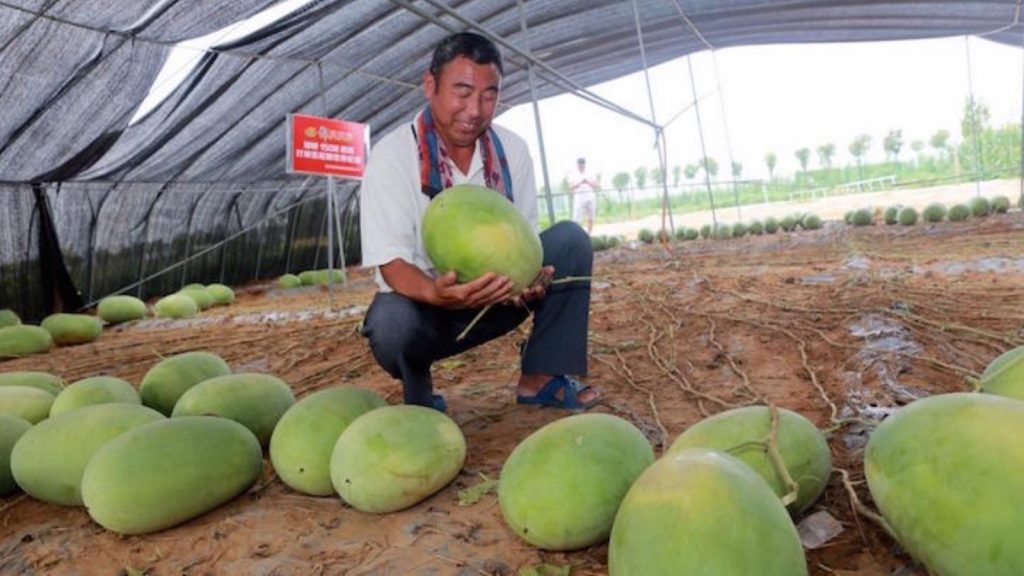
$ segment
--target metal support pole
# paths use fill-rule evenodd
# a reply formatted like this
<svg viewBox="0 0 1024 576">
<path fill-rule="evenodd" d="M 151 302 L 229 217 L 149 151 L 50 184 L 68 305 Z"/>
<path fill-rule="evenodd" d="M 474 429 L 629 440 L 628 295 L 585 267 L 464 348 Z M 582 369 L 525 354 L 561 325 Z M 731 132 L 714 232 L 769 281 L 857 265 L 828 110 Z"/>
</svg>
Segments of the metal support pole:
<svg viewBox="0 0 1024 576">
<path fill-rule="evenodd" d="M 347 284 L 347 265 L 345 255 L 345 238 L 342 227 L 340 209 L 335 193 L 332 192 L 334 208 L 334 213 L 335 235 L 338 240 L 338 252 L 340 263 L 340 270 L 342 274 L 342 285 Z"/>
<path fill-rule="evenodd" d="M 655 108 L 642 32 L 639 9 L 637 0 L 633 0 L 632 4 L 638 41 L 651 114 L 651 123 L 655 131 L 655 140 L 662 176 L 663 195 L 662 200 L 662 230 L 666 229 L 665 225 L 666 213 L 668 218 L 669 225 L 668 230 L 674 233 L 674 225 L 671 208 L 668 198 L 667 175 L 667 160 L 663 140 L 663 127 L 657 124 Z"/>
<path fill-rule="evenodd" d="M 542 123 L 540 117 L 540 113 L 536 95 L 535 78 L 535 72 L 533 62 L 528 60 L 527 67 L 528 79 L 541 159 L 541 163 L 549 221 L 553 226 L 555 219 L 552 197 L 552 190 L 550 181 L 543 135 Z M 523 42 L 525 49 L 529 53 L 530 47 L 523 0 L 517 0 L 520 17 L 520 23 L 523 36 Z"/>
<path fill-rule="evenodd" d="M 714 197 L 710 182 L 710 176 L 707 169 L 707 152 L 703 132 L 702 122 L 697 99 L 697 94 L 692 66 L 691 55 L 686 56 L 692 93 L 694 104 L 702 155 L 704 162 L 705 183 L 710 202 L 713 224 L 713 229 L 717 229 L 717 221 Z"/>
<path fill-rule="evenodd" d="M 969 37 L 965 36 L 965 41 L 966 61 L 968 78 L 969 98 L 969 102 L 971 118 L 971 127 L 973 134 L 973 151 L 975 159 L 974 175 L 976 192 L 976 197 L 980 197 L 980 180 L 982 167 L 979 146 L 979 140 L 977 111 L 974 98 L 972 72 L 971 61 L 969 46 Z"/>
</svg>

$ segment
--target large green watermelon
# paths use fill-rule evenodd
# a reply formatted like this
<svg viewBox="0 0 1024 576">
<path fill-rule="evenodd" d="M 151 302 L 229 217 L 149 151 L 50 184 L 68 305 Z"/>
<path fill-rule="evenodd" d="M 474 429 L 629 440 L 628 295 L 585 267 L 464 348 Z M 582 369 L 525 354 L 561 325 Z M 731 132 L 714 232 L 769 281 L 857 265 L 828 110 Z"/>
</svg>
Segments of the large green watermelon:
<svg viewBox="0 0 1024 576">
<path fill-rule="evenodd" d="M 207 379 L 230 374 L 231 370 L 227 363 L 217 355 L 203 351 L 194 351 L 176 355 L 162 360 L 152 367 L 145 375 L 140 385 L 140 395 L 143 404 L 156 409 L 166 415 L 171 415 L 177 401 L 188 389 Z"/>
<path fill-rule="evenodd" d="M 274 429 L 269 448 L 269 453 L 276 473 L 283 482 L 295 490 L 311 495 L 324 496 L 334 493 L 330 475 L 330 461 L 332 452 L 339 436 L 354 420 L 370 410 L 387 406 L 386 402 L 373 391 L 349 386 L 341 386 L 318 391 L 303 398 L 293 405 L 281 418 Z"/>
<path fill-rule="evenodd" d="M 13 371 L 0 373 L 0 386 L 26 386 L 40 389 L 56 396 L 65 388 L 65 383 L 63 379 L 58 376 L 46 372 L 34 371 Z"/>
<path fill-rule="evenodd" d="M 618 417 L 606 414 L 582 414 L 559 419 L 535 431 L 516 447 L 503 466 L 498 491 L 501 510 L 506 521 L 517 534 L 532 545 L 549 550 L 571 550 L 589 546 L 607 539 L 619 504 L 632 483 L 654 460 L 653 450 L 645 436 L 632 424 Z"/>
<path fill-rule="evenodd" d="M 465 440 L 457 424 L 438 410 L 415 405 L 397 405 L 373 410 L 359 417 L 341 433 L 333 450 L 330 463 L 332 484 L 342 499 L 360 511 L 374 513 L 385 513 L 400 510 L 416 504 L 437 492 L 453 480 L 462 468 L 466 453 Z"/>
<path fill-rule="evenodd" d="M 39 325 L 50 333 L 54 342 L 58 345 L 72 345 L 92 342 L 98 338 L 102 331 L 102 322 L 94 316 L 82 314 L 58 313 L 46 317 Z"/>
<path fill-rule="evenodd" d="M 517 209 L 513 203 L 496 191 L 477 185 L 464 184 L 450 188 L 442 192 L 431 201 L 423 217 L 422 234 L 426 250 L 436 270 L 442 274 L 455 270 L 459 282 L 469 282 L 488 272 L 509 277 L 514 283 L 515 294 L 530 284 L 537 276 L 542 265 L 542 248 L 538 234 Z"/>
<path fill-rule="evenodd" d="M 131 430 L 106 443 L 90 460 L 83 475 L 81 487 L 82 499 L 91 517 L 108 530 L 123 534 L 142 534 L 165 529 L 205 513 L 241 494 L 259 478 L 263 468 L 262 453 L 259 441 L 247 428 L 231 420 L 210 416 L 190 416 L 157 421 Z"/>
<path fill-rule="evenodd" d="M 689 449 L 666 455 L 647 469 L 630 488 L 616 515 L 608 552 L 610 576 L 802 576 L 808 574 L 802 546 L 795 527 L 780 500 L 763 479 L 740 460 L 723 452 L 704 449 Z"/>
<path fill-rule="evenodd" d="M 98 316 L 103 320 L 111 324 L 121 323 L 141 319 L 145 317 L 147 313 L 147 308 L 145 303 L 138 298 L 127 295 L 116 295 L 103 298 L 99 303 L 97 309 Z"/>
<path fill-rule="evenodd" d="M 80 487 L 83 473 L 91 457 L 106 443 L 129 430 L 165 418 L 159 412 L 139 405 L 123 404 L 103 404 L 85 407 L 44 420 L 26 432 L 15 446 L 11 456 L 11 468 L 18 485 L 27 493 L 37 499 L 56 504 L 73 506 L 82 505 Z"/>
<path fill-rule="evenodd" d="M 13 448 L 22 435 L 32 427 L 31 423 L 24 419 L 14 415 L 0 413 L 0 498 L 16 491 L 17 486 L 11 473 L 10 458 Z"/>
<path fill-rule="evenodd" d="M 0 328 L 0 359 L 13 358 L 48 352 L 54 345 L 53 336 L 46 330 L 38 326 L 18 324 Z"/>
<path fill-rule="evenodd" d="M 1024 346 L 1020 346 L 1003 353 L 990 362 L 981 376 L 981 388 L 984 392 L 1024 400 Z"/>
<path fill-rule="evenodd" d="M 287 383 L 273 375 L 256 373 L 238 373 L 207 379 L 197 384 L 183 393 L 174 406 L 172 417 L 208 415 L 218 416 L 236 421 L 250 429 L 264 446 L 268 444 L 278 420 L 295 402 L 294 394 Z"/>
<path fill-rule="evenodd" d="M 66 388 L 57 395 L 50 409 L 50 417 L 91 405 L 111 403 L 142 404 L 139 395 L 135 388 L 128 382 L 119 378 L 108 376 L 96 376 L 77 381 Z"/>
<path fill-rule="evenodd" d="M 684 431 L 669 448 L 668 454 L 691 448 L 706 448 L 724 451 L 740 459 L 766 480 L 780 498 L 785 496 L 788 490 L 781 476 L 774 465 L 764 445 L 757 442 L 767 439 L 771 432 L 771 410 L 765 406 L 751 406 L 726 411 L 703 420 Z M 776 440 L 779 452 L 791 477 L 799 486 L 797 498 L 792 507 L 796 512 L 806 510 L 823 492 L 832 470 L 831 453 L 823 434 L 808 420 L 800 414 L 780 408 L 778 436 Z"/>
<path fill-rule="evenodd" d="M 1024 445 L 1018 440 L 1024 436 L 1024 402 L 987 394 L 958 393 L 935 396 L 913 402 L 883 422 L 873 433 L 866 448 L 864 462 L 869 488 L 876 503 L 906 549 L 934 573 L 943 576 L 1016 576 L 1024 574 L 1024 548 L 1019 544 L 1024 528 Z"/>
</svg>

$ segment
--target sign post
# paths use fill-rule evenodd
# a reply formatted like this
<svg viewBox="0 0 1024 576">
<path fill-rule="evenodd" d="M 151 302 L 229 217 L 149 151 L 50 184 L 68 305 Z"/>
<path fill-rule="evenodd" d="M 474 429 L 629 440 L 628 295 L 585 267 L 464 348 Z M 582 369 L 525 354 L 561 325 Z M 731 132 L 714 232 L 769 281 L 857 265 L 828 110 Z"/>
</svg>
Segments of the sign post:
<svg viewBox="0 0 1024 576">
<path fill-rule="evenodd" d="M 333 285 L 335 220 L 336 216 L 335 177 L 358 180 L 362 180 L 369 149 L 369 126 L 365 124 L 301 114 L 289 114 L 287 125 L 287 173 L 321 175 L 327 176 L 328 260 L 328 291 L 331 307 L 333 307 L 332 291 Z M 337 231 L 340 250 L 343 282 L 346 282 L 343 238 Z"/>
</svg>

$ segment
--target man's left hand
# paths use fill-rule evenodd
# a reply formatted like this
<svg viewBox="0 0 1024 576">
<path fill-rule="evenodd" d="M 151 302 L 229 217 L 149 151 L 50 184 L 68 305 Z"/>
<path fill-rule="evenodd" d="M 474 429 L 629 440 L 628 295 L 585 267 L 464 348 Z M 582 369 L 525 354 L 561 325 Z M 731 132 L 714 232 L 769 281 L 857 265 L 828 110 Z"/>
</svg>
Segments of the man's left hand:
<svg viewBox="0 0 1024 576">
<path fill-rule="evenodd" d="M 547 288 L 551 283 L 554 273 L 554 266 L 543 266 L 536 279 L 516 297 L 511 301 L 518 306 L 523 306 L 532 302 L 539 301 L 545 297 Z"/>
</svg>

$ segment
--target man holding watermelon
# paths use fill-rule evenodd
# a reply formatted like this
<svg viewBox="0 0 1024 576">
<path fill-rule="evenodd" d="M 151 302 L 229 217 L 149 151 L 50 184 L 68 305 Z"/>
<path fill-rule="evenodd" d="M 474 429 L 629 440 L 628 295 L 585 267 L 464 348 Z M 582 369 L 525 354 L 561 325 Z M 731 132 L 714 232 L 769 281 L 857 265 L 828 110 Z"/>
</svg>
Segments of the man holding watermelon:
<svg viewBox="0 0 1024 576">
<path fill-rule="evenodd" d="M 573 378 L 587 373 L 587 332 L 590 290 L 589 281 L 550 285 L 552 276 L 590 277 L 593 255 L 588 234 L 573 222 L 560 222 L 540 234 L 545 264 L 533 285 L 514 295 L 512 279 L 489 272 L 469 282 L 457 283 L 455 271 L 438 275 L 424 248 L 421 231 L 422 216 L 431 200 L 443 190 L 460 184 L 481 184 L 508 198 L 533 228 L 537 229 L 537 196 L 532 160 L 524 140 L 510 131 L 491 124 L 497 107 L 503 70 L 500 52 L 490 40 L 473 33 L 457 33 L 443 39 L 434 51 L 430 68 L 423 76 L 427 104 L 409 125 L 401 126 L 380 140 L 372 151 L 360 192 L 360 221 L 364 267 L 375 267 L 378 291 L 366 315 L 363 331 L 380 366 L 403 383 L 404 402 L 446 409 L 445 398 L 433 392 L 430 364 L 511 332 L 534 312 L 533 330 L 523 349 L 522 373 L 517 386 L 517 403 L 582 410 L 597 402 L 598 392 Z M 456 339 L 485 306 L 492 306 L 461 342 Z"/>
</svg>

